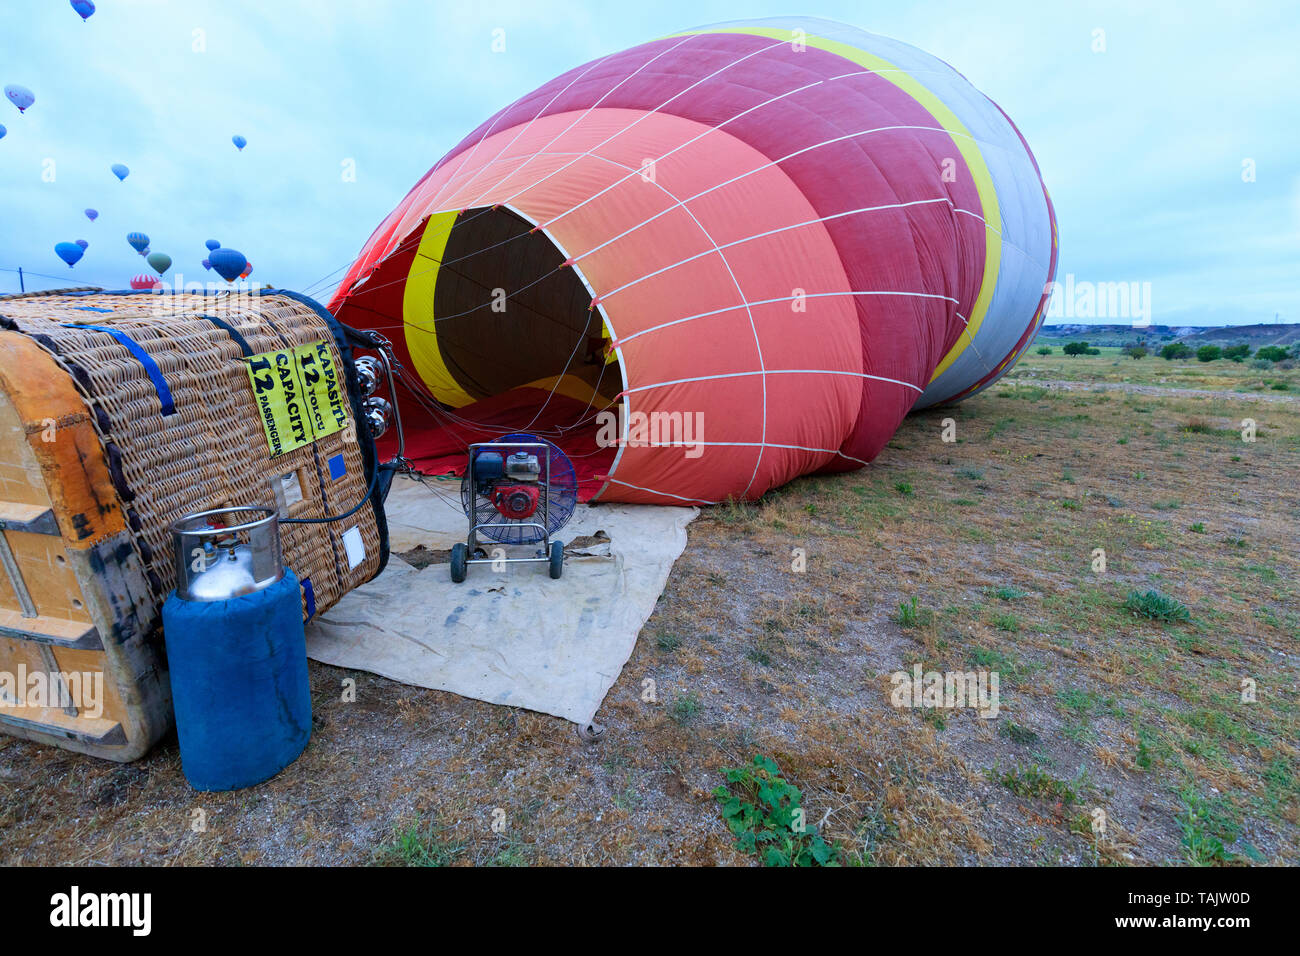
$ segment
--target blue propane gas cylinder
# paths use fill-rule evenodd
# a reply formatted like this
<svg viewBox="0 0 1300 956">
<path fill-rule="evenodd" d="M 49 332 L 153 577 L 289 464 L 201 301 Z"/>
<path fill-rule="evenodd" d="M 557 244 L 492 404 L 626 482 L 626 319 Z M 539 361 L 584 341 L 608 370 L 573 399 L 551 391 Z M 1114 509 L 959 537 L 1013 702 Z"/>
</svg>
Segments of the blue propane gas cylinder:
<svg viewBox="0 0 1300 956">
<path fill-rule="evenodd" d="M 206 512 L 177 521 L 172 527 L 176 548 L 177 588 L 165 599 L 162 616 L 183 772 L 193 788 L 205 791 L 232 790 L 264 782 L 294 761 L 307 746 L 311 728 L 311 705 L 299 584 L 295 574 L 281 563 L 277 517 L 271 509 L 243 508 Z"/>
</svg>

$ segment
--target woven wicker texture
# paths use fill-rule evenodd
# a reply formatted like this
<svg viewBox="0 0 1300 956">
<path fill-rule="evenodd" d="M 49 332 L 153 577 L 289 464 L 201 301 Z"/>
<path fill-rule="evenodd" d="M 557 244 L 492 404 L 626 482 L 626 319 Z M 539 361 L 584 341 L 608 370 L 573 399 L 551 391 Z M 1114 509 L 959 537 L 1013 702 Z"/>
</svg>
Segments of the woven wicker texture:
<svg viewBox="0 0 1300 956">
<path fill-rule="evenodd" d="M 82 295 L 37 295 L 0 299 L 0 316 L 42 345 L 74 379 L 92 412 L 138 548 L 159 602 L 175 584 L 169 522 L 197 511 L 240 505 L 276 506 L 272 483 L 288 472 L 297 472 L 304 499 L 288 506 L 291 518 L 317 518 L 347 512 L 364 496 L 367 482 L 355 424 L 306 446 L 271 459 L 240 346 L 222 327 L 202 317 L 213 316 L 238 330 L 255 354 L 324 340 L 330 343 L 336 367 L 342 368 L 329 326 L 311 307 L 288 296 L 244 294 L 215 295 L 130 295 L 105 293 Z M 310 577 L 318 613 L 376 573 L 380 560 L 380 539 L 374 511 L 368 505 L 343 521 L 314 525 L 281 525 L 284 558 L 300 579 Z M 155 361 L 173 397 L 175 414 L 164 415 L 159 393 L 139 359 L 106 331 L 67 326 L 99 325 L 125 333 Z M 365 546 L 365 559 L 351 570 L 342 535 L 358 527 Z M 347 473 L 332 480 L 328 460 L 342 452 Z"/>
</svg>

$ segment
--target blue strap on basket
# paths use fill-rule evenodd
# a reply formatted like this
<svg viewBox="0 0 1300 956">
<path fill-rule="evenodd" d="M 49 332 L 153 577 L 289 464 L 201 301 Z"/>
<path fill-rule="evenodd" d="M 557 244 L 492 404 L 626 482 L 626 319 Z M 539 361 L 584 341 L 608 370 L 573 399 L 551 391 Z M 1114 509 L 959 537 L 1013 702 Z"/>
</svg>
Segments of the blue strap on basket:
<svg viewBox="0 0 1300 956">
<path fill-rule="evenodd" d="M 72 323 L 64 323 L 63 327 L 89 329 L 110 334 L 122 345 L 130 351 L 132 355 L 143 367 L 155 388 L 162 407 L 161 412 L 163 416 L 175 415 L 175 405 L 168 385 L 157 363 L 141 346 L 123 332 L 117 329 L 95 325 Z"/>
<path fill-rule="evenodd" d="M 244 357 L 251 357 L 254 353 L 248 342 L 236 328 L 231 324 L 217 317 L 209 315 L 201 315 L 200 317 L 212 323 L 225 331 L 233 341 L 235 341 L 240 347 Z"/>
</svg>

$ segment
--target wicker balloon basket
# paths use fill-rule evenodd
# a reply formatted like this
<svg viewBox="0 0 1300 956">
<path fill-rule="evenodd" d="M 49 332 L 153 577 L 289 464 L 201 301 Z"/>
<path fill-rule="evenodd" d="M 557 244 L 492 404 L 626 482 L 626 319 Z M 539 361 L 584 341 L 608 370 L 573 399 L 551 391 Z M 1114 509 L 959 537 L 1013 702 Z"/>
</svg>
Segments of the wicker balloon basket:
<svg viewBox="0 0 1300 956">
<path fill-rule="evenodd" d="M 219 295 L 76 292 L 0 297 L 0 731 L 116 760 L 131 760 L 143 754 L 172 724 L 158 608 L 176 581 L 169 524 L 191 513 L 238 506 L 274 507 L 281 516 L 284 561 L 301 581 L 304 619 L 322 611 L 383 569 L 388 539 L 378 493 L 372 494 L 377 466 L 373 442 L 363 424 L 350 351 L 340 327 L 320 306 L 303 296 L 271 291 Z"/>
</svg>

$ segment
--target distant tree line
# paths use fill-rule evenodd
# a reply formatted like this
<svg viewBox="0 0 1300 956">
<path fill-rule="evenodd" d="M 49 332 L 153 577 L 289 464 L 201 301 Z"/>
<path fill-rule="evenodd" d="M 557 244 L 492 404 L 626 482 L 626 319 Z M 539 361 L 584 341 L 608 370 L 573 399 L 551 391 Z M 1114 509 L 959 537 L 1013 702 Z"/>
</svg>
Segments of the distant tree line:
<svg viewBox="0 0 1300 956">
<path fill-rule="evenodd" d="M 1160 347 L 1157 355 L 1169 361 L 1195 358 L 1203 363 L 1224 359 L 1239 363 L 1252 356 L 1252 348 L 1247 344 L 1240 344 L 1224 347 L 1213 345 L 1204 345 L 1194 349 L 1184 342 L 1173 342 Z M 1291 349 L 1284 346 L 1264 346 L 1253 352 L 1257 366 L 1290 360 L 1300 359 L 1300 344 Z M 1100 349 L 1085 341 L 1071 341 L 1062 346 L 1062 353 L 1071 356 L 1100 354 Z M 1151 353 L 1148 345 L 1140 343 L 1123 346 L 1122 353 L 1136 360 L 1144 358 Z M 1041 346 L 1035 351 L 1040 355 L 1052 355 L 1054 350 L 1049 346 Z"/>
<path fill-rule="evenodd" d="M 1209 362 L 1224 359 L 1240 363 L 1254 355 L 1256 360 L 1270 363 L 1279 362 L 1300 357 L 1300 347 L 1294 352 L 1283 346 L 1264 346 L 1254 352 L 1248 344 L 1240 344 L 1224 347 L 1213 345 L 1204 345 L 1194 349 L 1181 341 L 1164 345 L 1159 352 L 1160 356 L 1167 360 L 1180 360 L 1190 358 L 1194 355 L 1199 362 Z"/>
</svg>

